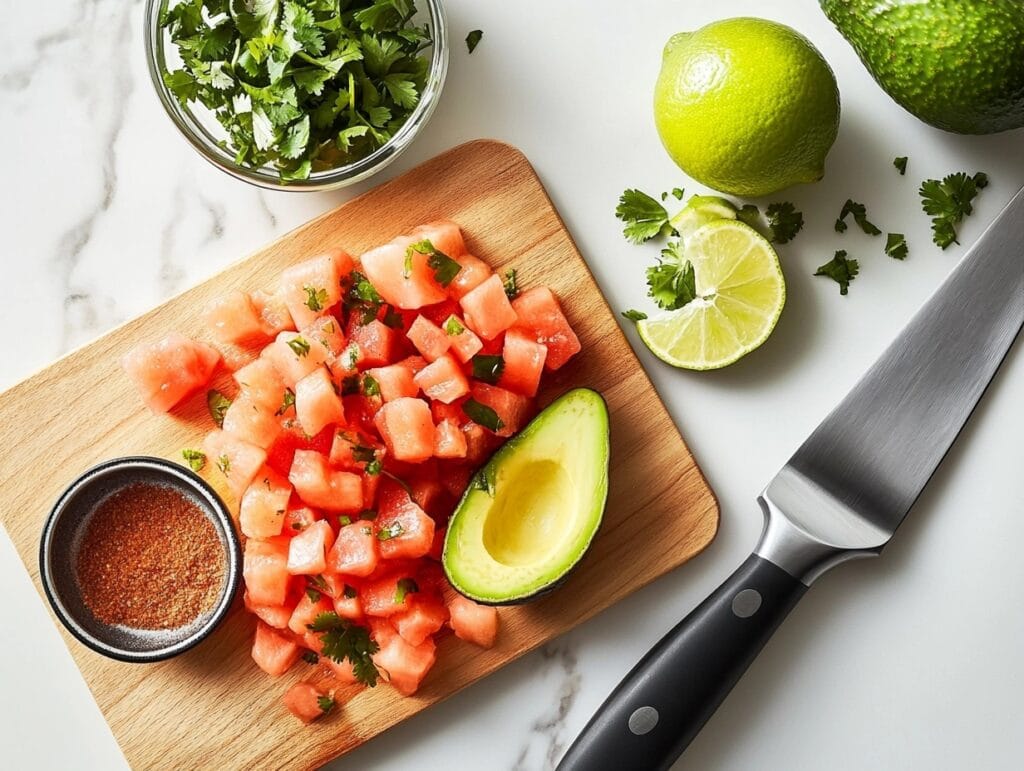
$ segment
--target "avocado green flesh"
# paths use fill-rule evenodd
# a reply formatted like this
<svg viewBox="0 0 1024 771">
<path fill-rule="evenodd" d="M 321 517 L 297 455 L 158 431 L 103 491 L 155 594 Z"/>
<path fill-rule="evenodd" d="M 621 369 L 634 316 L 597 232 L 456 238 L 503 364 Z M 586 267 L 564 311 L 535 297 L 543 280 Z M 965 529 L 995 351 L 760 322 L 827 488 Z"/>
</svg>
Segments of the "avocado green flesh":
<svg viewBox="0 0 1024 771">
<path fill-rule="evenodd" d="M 447 578 L 456 590 L 475 601 L 488 604 L 510 604 L 523 601 L 549 589 L 565 577 L 584 555 L 601 523 L 607 497 L 609 449 L 608 411 L 602 396 L 589 389 L 575 389 L 560 397 L 536 417 L 525 429 L 506 443 L 474 477 L 449 522 L 442 559 Z"/>
<path fill-rule="evenodd" d="M 872 76 L 897 103 L 926 123 L 948 131 L 966 134 L 993 133 L 1024 126 L 1024 1 L 1015 0 L 819 0 L 824 12 L 855 50 Z"/>
</svg>

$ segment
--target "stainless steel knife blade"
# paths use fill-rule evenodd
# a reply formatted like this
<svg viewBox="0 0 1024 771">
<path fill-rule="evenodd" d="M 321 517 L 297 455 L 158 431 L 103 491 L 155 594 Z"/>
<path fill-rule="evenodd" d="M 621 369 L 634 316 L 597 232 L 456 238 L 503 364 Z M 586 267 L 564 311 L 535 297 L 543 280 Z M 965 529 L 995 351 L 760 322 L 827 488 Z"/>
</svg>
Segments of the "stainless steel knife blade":
<svg viewBox="0 0 1024 771">
<path fill-rule="evenodd" d="M 807 582 L 839 559 L 878 552 L 890 539 L 964 425 L 1024 323 L 1024 187 L 990 225 L 955 270 L 848 395 L 810 435 L 762 493 L 761 502 L 769 511 L 768 532 L 757 553 L 780 564 Z M 780 548 L 779 537 L 789 542 L 788 551 L 802 552 L 785 559 L 772 555 Z M 807 538 L 831 548 L 813 554 L 814 544 L 796 545 Z"/>
</svg>

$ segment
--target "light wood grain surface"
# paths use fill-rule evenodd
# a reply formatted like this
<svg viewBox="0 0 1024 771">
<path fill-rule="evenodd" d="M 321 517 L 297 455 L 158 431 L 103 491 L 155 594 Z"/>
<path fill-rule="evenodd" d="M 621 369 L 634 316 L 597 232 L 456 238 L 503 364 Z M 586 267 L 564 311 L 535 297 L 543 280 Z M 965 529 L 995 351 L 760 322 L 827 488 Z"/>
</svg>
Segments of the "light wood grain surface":
<svg viewBox="0 0 1024 771">
<path fill-rule="evenodd" d="M 179 460 L 182 447 L 197 445 L 209 422 L 201 394 L 170 415 L 155 417 L 142 406 L 119 366 L 120 355 L 139 341 L 156 339 L 171 329 L 202 338 L 199 311 L 209 299 L 230 288 L 253 289 L 272 285 L 285 266 L 335 245 L 356 254 L 434 218 L 450 218 L 462 225 L 470 251 L 499 269 L 517 267 L 522 287 L 546 284 L 556 291 L 583 344 L 582 354 L 548 378 L 539 398 L 543 405 L 571 386 L 586 385 L 601 391 L 610 406 L 612 441 L 610 489 L 605 520 L 590 552 L 562 589 L 532 604 L 500 610 L 501 629 L 497 646 L 484 652 L 449 635 L 440 641 L 437 664 L 416 696 L 406 699 L 387 686 L 341 693 L 342 709 L 309 728 L 288 715 L 279 698 L 290 683 L 311 673 L 304 664 L 276 681 L 258 670 L 248 654 L 254 622 L 238 603 L 222 626 L 200 646 L 172 661 L 143 665 L 116 663 L 91 652 L 60 629 L 71 652 L 130 764 L 137 768 L 313 768 L 349 750 L 576 625 L 697 554 L 713 539 L 719 522 L 716 500 L 632 351 L 526 157 L 509 145 L 483 140 L 462 145 L 308 223 L 228 270 L 75 352 L 0 395 L 0 488 L 4 502 L 0 518 L 40 593 L 37 553 L 42 522 L 60 491 L 88 466 L 117 455 L 148 454 Z"/>
</svg>

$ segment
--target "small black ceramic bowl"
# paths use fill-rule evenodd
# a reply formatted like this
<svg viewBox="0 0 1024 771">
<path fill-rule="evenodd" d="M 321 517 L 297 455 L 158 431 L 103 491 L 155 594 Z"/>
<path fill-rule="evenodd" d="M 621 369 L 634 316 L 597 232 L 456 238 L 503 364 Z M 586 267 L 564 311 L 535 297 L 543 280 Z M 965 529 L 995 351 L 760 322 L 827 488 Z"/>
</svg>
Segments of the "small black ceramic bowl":
<svg viewBox="0 0 1024 771">
<path fill-rule="evenodd" d="M 242 558 L 240 544 L 226 506 L 210 486 L 190 470 L 161 458 L 139 456 L 112 459 L 90 469 L 80 476 L 61 494 L 45 522 L 40 543 L 40 572 L 43 588 L 56 615 L 72 635 L 94 651 L 116 660 L 141 663 L 164 660 L 192 648 L 208 636 L 228 612 L 240 580 Z M 221 542 L 225 569 L 225 578 L 219 599 L 213 608 L 184 626 L 165 630 L 146 630 L 102 623 L 93 616 L 83 599 L 75 571 L 78 552 L 92 514 L 105 499 L 117 491 L 135 483 L 145 483 L 173 488 L 198 505 L 212 523 Z"/>
</svg>

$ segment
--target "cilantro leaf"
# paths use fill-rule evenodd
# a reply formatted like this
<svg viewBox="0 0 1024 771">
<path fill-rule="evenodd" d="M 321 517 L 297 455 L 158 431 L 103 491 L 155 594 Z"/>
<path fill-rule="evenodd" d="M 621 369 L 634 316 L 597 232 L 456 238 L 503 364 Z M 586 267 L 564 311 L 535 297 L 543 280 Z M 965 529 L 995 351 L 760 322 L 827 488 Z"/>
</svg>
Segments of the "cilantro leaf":
<svg viewBox="0 0 1024 771">
<path fill-rule="evenodd" d="M 898 260 L 904 260 L 908 255 L 908 247 L 906 243 L 904 235 L 899 233 L 888 233 L 885 249 L 886 254 Z"/>
<path fill-rule="evenodd" d="M 469 32 L 465 41 L 468 49 L 468 53 L 472 54 L 481 40 L 483 35 L 482 30 L 477 29 Z"/>
<path fill-rule="evenodd" d="M 206 401 L 210 416 L 218 427 L 222 428 L 226 411 L 231 405 L 233 401 L 216 389 L 210 389 L 207 393 Z"/>
<path fill-rule="evenodd" d="M 183 458 L 188 464 L 191 469 L 196 472 L 200 471 L 205 467 L 207 459 L 205 453 L 194 449 L 183 449 L 182 454 Z"/>
<path fill-rule="evenodd" d="M 316 312 L 322 311 L 326 305 L 328 298 L 327 290 L 323 288 L 318 288 L 311 285 L 305 285 L 302 290 L 307 294 L 307 298 L 305 304 L 311 311 Z"/>
<path fill-rule="evenodd" d="M 626 223 L 623 234 L 631 243 L 639 244 L 658 236 L 669 236 L 672 231 L 667 211 L 657 200 L 637 189 L 627 189 L 622 193 L 615 211 L 616 217 Z"/>
<path fill-rule="evenodd" d="M 907 164 L 908 159 L 906 156 L 894 158 L 893 165 L 898 171 L 901 176 L 903 176 L 906 174 Z"/>
<path fill-rule="evenodd" d="M 979 191 L 988 185 L 988 177 L 983 173 L 977 173 L 972 177 L 962 172 L 946 176 L 942 181 L 930 179 L 924 181 L 919 191 L 924 212 L 932 218 L 933 241 L 944 250 L 954 243 L 958 243 L 956 227 L 964 218 L 973 212 L 973 201 Z"/>
<path fill-rule="evenodd" d="M 659 264 L 647 269 L 647 280 L 650 296 L 658 306 L 666 310 L 675 310 L 683 307 L 696 298 L 695 274 L 692 264 L 683 258 L 681 241 L 673 241 L 662 251 Z"/>
<path fill-rule="evenodd" d="M 492 385 L 498 382 L 505 368 L 505 363 L 504 358 L 500 355 L 490 355 L 478 354 L 473 356 L 471 360 L 473 378 Z"/>
<path fill-rule="evenodd" d="M 793 239 L 803 227 L 804 223 L 802 212 L 796 210 L 793 204 L 788 202 L 770 204 L 766 210 L 766 216 L 771 235 L 770 240 L 776 243 L 783 244 L 787 243 Z"/>
<path fill-rule="evenodd" d="M 647 314 L 637 310 L 629 309 L 621 313 L 622 316 L 627 319 L 634 322 L 648 318 Z"/>
<path fill-rule="evenodd" d="M 323 714 L 327 714 L 333 710 L 336 704 L 335 700 L 331 697 L 326 695 L 319 695 L 317 698 L 317 702 L 320 709 Z"/>
<path fill-rule="evenodd" d="M 399 520 L 394 520 L 388 525 L 379 529 L 376 536 L 379 541 L 386 541 L 398 537 L 404 533 L 404 528 Z"/>
<path fill-rule="evenodd" d="M 866 214 L 866 208 L 863 204 L 856 202 L 851 199 L 847 199 L 835 224 L 835 231 L 842 233 L 847 229 L 847 224 L 844 219 L 851 213 L 856 223 L 861 229 L 865 233 L 869 235 L 881 235 L 881 230 L 868 220 Z"/>
<path fill-rule="evenodd" d="M 287 341 L 287 345 L 297 357 L 302 358 L 306 357 L 309 353 L 311 349 L 310 343 L 300 336 L 297 336 Z"/>
<path fill-rule="evenodd" d="M 457 336 L 463 334 L 466 330 L 466 328 L 458 317 L 453 314 L 452 313 L 444 322 L 442 326 L 443 329 L 448 336 Z"/>
<path fill-rule="evenodd" d="M 461 405 L 463 412 L 474 422 L 494 432 L 500 431 L 505 425 L 494 409 L 471 398 Z"/>
<path fill-rule="evenodd" d="M 396 590 L 393 601 L 397 604 L 404 603 L 408 594 L 419 592 L 419 587 L 414 579 L 406 577 L 398 580 L 396 586 Z"/>
<path fill-rule="evenodd" d="M 308 627 L 312 632 L 320 634 L 323 645 L 321 654 L 339 662 L 347 660 L 351 663 L 357 680 L 371 687 L 376 685 L 379 673 L 372 660 L 372 656 L 379 651 L 379 647 L 367 628 L 341 618 L 334 612 L 320 613 Z"/>
<path fill-rule="evenodd" d="M 818 267 L 814 275 L 830 277 L 840 285 L 840 295 L 847 295 L 849 286 L 859 272 L 859 262 L 855 259 L 848 259 L 846 250 L 838 250 L 832 260 Z"/>
<path fill-rule="evenodd" d="M 295 392 L 290 388 L 286 388 L 282 399 L 282 403 L 278 410 L 274 414 L 280 416 L 284 415 L 288 410 L 294 408 L 295 402 Z"/>
<path fill-rule="evenodd" d="M 518 296 L 520 291 L 517 282 L 517 270 L 513 268 L 506 271 L 503 283 L 505 293 L 509 300 L 513 300 Z"/>
<path fill-rule="evenodd" d="M 458 262 L 434 247 L 431 241 L 425 239 L 407 246 L 405 262 L 406 279 L 412 268 L 412 257 L 414 252 L 428 255 L 427 264 L 434 272 L 434 280 L 443 287 L 447 287 L 460 271 L 462 267 Z"/>
</svg>

